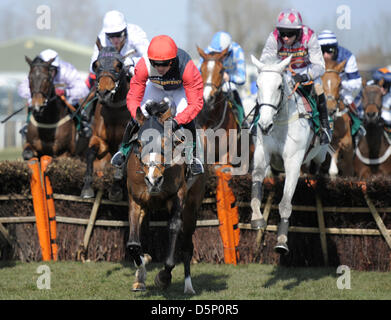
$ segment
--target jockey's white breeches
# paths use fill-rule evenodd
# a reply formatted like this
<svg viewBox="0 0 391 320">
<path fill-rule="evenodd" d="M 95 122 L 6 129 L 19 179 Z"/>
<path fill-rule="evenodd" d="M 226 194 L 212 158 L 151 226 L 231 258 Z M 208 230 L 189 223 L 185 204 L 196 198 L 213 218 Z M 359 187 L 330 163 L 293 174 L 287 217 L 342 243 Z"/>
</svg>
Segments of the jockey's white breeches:
<svg viewBox="0 0 391 320">
<path fill-rule="evenodd" d="M 185 91 L 183 87 L 173 90 L 165 90 L 156 86 L 150 81 L 148 79 L 146 86 L 143 99 L 141 103 L 141 109 L 145 117 L 150 117 L 145 109 L 145 104 L 150 100 L 158 102 L 162 101 L 164 97 L 169 98 L 171 103 L 171 111 L 174 117 L 183 111 L 184 111 L 188 104 L 187 101 Z"/>
</svg>

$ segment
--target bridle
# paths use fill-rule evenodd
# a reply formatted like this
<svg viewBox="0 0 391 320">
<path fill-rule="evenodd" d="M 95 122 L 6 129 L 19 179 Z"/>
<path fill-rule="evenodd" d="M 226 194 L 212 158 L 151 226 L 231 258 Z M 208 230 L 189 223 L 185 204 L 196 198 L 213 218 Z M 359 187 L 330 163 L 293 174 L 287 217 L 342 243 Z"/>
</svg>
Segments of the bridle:
<svg viewBox="0 0 391 320">
<path fill-rule="evenodd" d="M 341 98 L 339 95 L 337 99 L 334 95 L 325 95 L 327 101 L 335 102 L 336 103 L 336 107 L 330 114 L 333 118 L 337 118 L 341 117 L 350 110 L 347 109 L 349 108 L 344 108 L 343 112 L 342 110 L 341 112 L 339 107 L 341 102 Z M 339 75 L 340 73 L 339 71 L 332 69 L 327 69 L 326 68 L 325 73 L 335 73 Z"/>
<path fill-rule="evenodd" d="M 31 97 L 36 94 L 40 94 L 45 98 L 44 102 L 42 106 L 46 106 L 46 105 L 57 97 L 56 95 L 52 95 L 54 91 L 53 78 L 51 74 L 51 67 L 46 64 L 46 63 L 39 62 L 32 65 L 29 77 L 33 74 L 33 69 L 36 67 L 43 67 L 48 69 L 48 74 L 39 74 L 37 79 L 33 82 L 34 84 L 33 89 L 30 88 Z M 42 90 L 42 84 L 46 79 L 49 84 L 49 86 L 47 91 Z M 32 81 L 31 79 L 28 80 Z"/>
</svg>

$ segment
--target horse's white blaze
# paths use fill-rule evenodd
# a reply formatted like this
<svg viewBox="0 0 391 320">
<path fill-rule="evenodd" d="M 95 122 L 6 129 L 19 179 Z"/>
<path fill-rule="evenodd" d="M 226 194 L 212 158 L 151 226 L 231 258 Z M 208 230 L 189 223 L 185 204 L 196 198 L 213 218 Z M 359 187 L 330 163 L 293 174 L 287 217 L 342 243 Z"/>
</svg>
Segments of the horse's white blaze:
<svg viewBox="0 0 391 320">
<path fill-rule="evenodd" d="M 215 61 L 212 60 L 207 62 L 207 66 L 208 76 L 206 80 L 206 84 L 204 87 L 204 92 L 203 94 L 205 102 L 209 97 L 210 97 L 212 89 L 212 86 L 208 84 L 212 83 L 212 73 L 215 66 Z"/>
<path fill-rule="evenodd" d="M 327 81 L 327 85 L 330 91 L 331 89 L 331 79 L 328 79 Z"/>
<path fill-rule="evenodd" d="M 148 169 L 148 179 L 151 184 L 153 184 L 155 181 L 154 172 L 156 167 L 154 166 L 150 166 Z M 157 157 L 157 153 L 150 153 L 149 158 L 149 162 L 151 163 L 155 162 Z"/>
</svg>

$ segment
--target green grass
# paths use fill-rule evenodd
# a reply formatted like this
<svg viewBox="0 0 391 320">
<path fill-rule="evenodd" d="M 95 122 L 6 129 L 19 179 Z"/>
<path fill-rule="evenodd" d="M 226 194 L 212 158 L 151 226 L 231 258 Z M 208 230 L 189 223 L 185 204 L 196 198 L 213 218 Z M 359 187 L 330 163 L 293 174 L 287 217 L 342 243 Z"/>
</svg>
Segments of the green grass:
<svg viewBox="0 0 391 320">
<path fill-rule="evenodd" d="M 183 294 L 184 279 L 183 274 L 183 264 L 178 265 L 173 271 L 172 285 L 165 291 L 159 290 L 154 284 L 154 277 L 163 265 L 153 263 L 147 266 L 148 274 L 146 283 L 148 291 L 133 293 L 130 289 L 134 279 L 135 267 L 129 263 L 92 262 L 85 263 L 77 262 L 36 262 L 32 263 L 10 262 L 0 262 L 0 300 L 36 299 L 77 300 L 113 299 L 124 300 L 161 300 L 191 299 L 200 300 L 286 300 L 312 300 L 391 299 L 391 277 L 390 273 L 351 271 L 351 289 L 341 290 L 337 288 L 337 280 L 339 276 L 334 268 L 289 268 L 267 265 L 252 264 L 235 266 L 200 263 L 192 266 L 192 280 L 196 295 L 190 296 Z M 37 268 L 41 265 L 49 266 L 51 273 L 51 289 L 37 289 L 37 282 L 39 275 Z"/>
<path fill-rule="evenodd" d="M 22 160 L 22 148 L 18 148 L 14 147 L 16 148 L 7 148 L 0 151 L 0 161 L 8 160 L 11 161 L 18 160 Z"/>
</svg>

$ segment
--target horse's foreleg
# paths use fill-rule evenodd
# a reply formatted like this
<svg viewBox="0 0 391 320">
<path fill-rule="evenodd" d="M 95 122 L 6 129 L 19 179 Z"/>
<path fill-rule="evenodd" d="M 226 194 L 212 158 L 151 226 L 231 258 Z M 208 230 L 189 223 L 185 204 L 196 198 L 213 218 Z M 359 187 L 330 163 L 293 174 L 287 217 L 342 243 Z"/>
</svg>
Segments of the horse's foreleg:
<svg viewBox="0 0 391 320">
<path fill-rule="evenodd" d="M 252 212 L 251 223 L 251 227 L 257 229 L 262 229 L 266 227 L 266 221 L 265 221 L 261 211 L 262 191 L 262 187 L 263 181 L 266 175 L 266 168 L 270 165 L 266 161 L 264 157 L 263 152 L 259 152 L 259 150 L 256 150 L 254 156 L 254 168 L 252 174 L 251 206 Z"/>
<path fill-rule="evenodd" d="M 94 196 L 94 191 L 92 187 L 93 177 L 93 163 L 96 157 L 97 153 L 96 149 L 94 147 L 90 147 L 87 151 L 86 158 L 86 172 L 84 178 L 84 183 L 81 194 L 81 197 L 85 199 L 86 198 L 93 198 Z"/>
<path fill-rule="evenodd" d="M 129 195 L 129 226 L 130 230 L 129 234 L 129 238 L 126 246 L 129 251 L 131 258 L 133 259 L 137 269 L 135 276 L 135 281 L 132 286 L 132 291 L 144 291 L 146 288 L 145 284 L 147 273 L 145 266 L 151 259 L 149 255 L 142 255 L 142 251 L 140 239 L 140 230 L 143 218 L 145 214 L 139 205 L 132 199 L 131 195 Z"/>
<path fill-rule="evenodd" d="M 182 228 L 183 222 L 182 224 L 181 214 L 183 207 L 180 200 L 178 198 L 174 200 L 171 211 L 171 216 L 169 220 L 169 244 L 167 257 L 164 265 L 164 269 L 159 272 L 155 278 L 155 284 L 161 288 L 166 290 L 171 283 L 171 272 L 175 265 L 175 261 L 174 257 L 177 239 L 178 235 Z"/>
<path fill-rule="evenodd" d="M 32 158 L 37 156 L 37 154 L 33 149 L 33 148 L 29 142 L 25 143 L 22 154 L 22 156 L 24 160 L 28 160 Z"/>
<path fill-rule="evenodd" d="M 330 165 L 328 172 L 331 177 L 331 178 L 335 178 L 338 174 L 338 171 L 339 173 L 337 162 L 338 164 L 338 159 L 340 148 L 337 148 L 331 158 Z"/>
<path fill-rule="evenodd" d="M 289 252 L 289 249 L 287 244 L 288 238 L 288 234 L 289 220 L 292 210 L 292 206 L 291 202 L 295 191 L 300 173 L 300 169 L 304 155 L 300 155 L 300 154 L 295 157 L 289 158 L 288 161 L 284 161 L 284 163 L 286 174 L 282 199 L 279 204 L 279 211 L 281 220 L 278 226 L 277 237 L 277 244 L 274 249 L 277 252 L 281 254 L 285 254 Z"/>
</svg>

